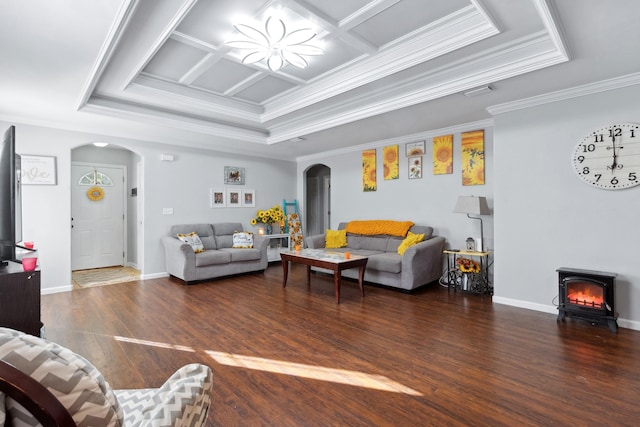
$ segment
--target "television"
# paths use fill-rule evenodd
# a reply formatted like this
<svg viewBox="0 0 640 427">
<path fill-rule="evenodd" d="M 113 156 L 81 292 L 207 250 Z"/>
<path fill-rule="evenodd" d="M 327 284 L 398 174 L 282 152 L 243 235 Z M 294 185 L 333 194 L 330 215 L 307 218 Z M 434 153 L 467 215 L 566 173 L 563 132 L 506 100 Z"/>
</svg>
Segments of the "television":
<svg viewBox="0 0 640 427">
<path fill-rule="evenodd" d="M 15 150 L 15 126 L 10 126 L 4 133 L 3 137 L 0 143 L 0 267 L 7 265 L 7 261 L 11 261 L 18 262 L 16 255 L 16 244 L 22 240 L 22 208 L 21 185 L 21 159 Z"/>
</svg>

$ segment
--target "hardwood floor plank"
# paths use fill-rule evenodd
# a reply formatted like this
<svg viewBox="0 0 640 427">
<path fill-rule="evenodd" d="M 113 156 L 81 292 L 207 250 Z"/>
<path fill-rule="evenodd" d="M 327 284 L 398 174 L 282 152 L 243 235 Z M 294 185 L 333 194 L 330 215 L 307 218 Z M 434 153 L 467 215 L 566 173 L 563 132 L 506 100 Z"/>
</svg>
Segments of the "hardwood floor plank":
<svg viewBox="0 0 640 427">
<path fill-rule="evenodd" d="M 262 274 L 241 275 L 187 286 L 174 277 L 111 285 L 43 296 L 41 305 L 48 338 L 83 354 L 96 365 L 114 388 L 157 387 L 181 365 L 198 361 L 213 367 L 214 377 L 213 401 L 208 426 L 379 426 L 420 425 L 448 426 L 635 425 L 640 414 L 636 400 L 640 392 L 640 332 L 621 328 L 615 335 L 606 328 L 575 320 L 559 323 L 554 315 L 491 303 L 491 298 L 451 292 L 435 284 L 410 294 L 368 285 L 363 299 L 355 281 L 343 281 L 340 304 L 335 303 L 332 276 L 314 273 L 308 289 L 304 266 L 292 265 L 287 287 L 282 289 L 282 267 L 274 263 Z"/>
</svg>

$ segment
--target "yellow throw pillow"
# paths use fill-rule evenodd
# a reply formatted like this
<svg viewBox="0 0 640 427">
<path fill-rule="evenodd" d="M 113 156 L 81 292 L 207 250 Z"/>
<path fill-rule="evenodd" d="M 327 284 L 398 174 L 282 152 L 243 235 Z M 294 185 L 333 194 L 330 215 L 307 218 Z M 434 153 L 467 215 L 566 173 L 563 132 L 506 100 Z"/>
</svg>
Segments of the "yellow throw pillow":
<svg viewBox="0 0 640 427">
<path fill-rule="evenodd" d="M 403 255 L 406 250 L 411 246 L 412 246 L 424 240 L 425 234 L 417 234 L 410 232 L 408 232 L 406 237 L 399 246 L 397 251 L 399 255 Z"/>
<path fill-rule="evenodd" d="M 325 248 L 341 248 L 347 246 L 346 230 L 331 230 L 327 229 L 325 237 Z"/>
</svg>

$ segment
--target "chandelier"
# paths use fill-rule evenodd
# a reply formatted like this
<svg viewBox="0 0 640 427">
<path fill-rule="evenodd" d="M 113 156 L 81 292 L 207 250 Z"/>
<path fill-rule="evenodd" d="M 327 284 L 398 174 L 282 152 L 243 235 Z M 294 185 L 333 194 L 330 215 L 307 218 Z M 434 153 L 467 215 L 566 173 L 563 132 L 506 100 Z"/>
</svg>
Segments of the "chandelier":
<svg viewBox="0 0 640 427">
<path fill-rule="evenodd" d="M 228 46 L 249 51 L 242 59 L 242 63 L 247 64 L 257 63 L 264 60 L 271 71 L 278 71 L 287 63 L 302 69 L 309 65 L 304 56 L 317 56 L 323 53 L 321 48 L 307 43 L 315 37 L 316 33 L 310 28 L 303 28 L 287 33 L 287 28 L 281 19 L 270 17 L 266 21 L 263 32 L 251 26 L 243 24 L 233 25 L 241 39 L 226 41 Z"/>
</svg>

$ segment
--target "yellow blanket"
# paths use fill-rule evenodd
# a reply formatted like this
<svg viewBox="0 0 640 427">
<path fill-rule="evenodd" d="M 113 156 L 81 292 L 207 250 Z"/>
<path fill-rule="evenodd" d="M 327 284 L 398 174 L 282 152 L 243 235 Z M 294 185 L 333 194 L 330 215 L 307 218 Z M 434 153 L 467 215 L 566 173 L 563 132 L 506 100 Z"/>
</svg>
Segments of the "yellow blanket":
<svg viewBox="0 0 640 427">
<path fill-rule="evenodd" d="M 410 221 L 404 221 L 404 222 L 388 220 L 359 220 L 347 223 L 346 230 L 349 233 L 367 235 L 384 235 L 382 234 L 405 237 L 410 228 L 415 224 Z"/>
</svg>

